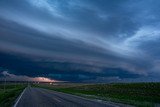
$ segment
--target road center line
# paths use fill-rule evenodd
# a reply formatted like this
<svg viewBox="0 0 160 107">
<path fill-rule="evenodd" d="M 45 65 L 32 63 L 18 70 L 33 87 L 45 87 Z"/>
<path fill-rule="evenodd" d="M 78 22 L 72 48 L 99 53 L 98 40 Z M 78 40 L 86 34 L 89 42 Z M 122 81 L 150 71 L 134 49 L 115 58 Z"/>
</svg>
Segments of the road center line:
<svg viewBox="0 0 160 107">
<path fill-rule="evenodd" d="M 13 107 L 16 107 L 24 93 L 26 89 L 26 87 L 21 94 L 16 102 Z"/>
<path fill-rule="evenodd" d="M 51 99 L 58 101 L 56 102 L 61 102 L 61 101 L 55 98 L 53 98 Z"/>
</svg>

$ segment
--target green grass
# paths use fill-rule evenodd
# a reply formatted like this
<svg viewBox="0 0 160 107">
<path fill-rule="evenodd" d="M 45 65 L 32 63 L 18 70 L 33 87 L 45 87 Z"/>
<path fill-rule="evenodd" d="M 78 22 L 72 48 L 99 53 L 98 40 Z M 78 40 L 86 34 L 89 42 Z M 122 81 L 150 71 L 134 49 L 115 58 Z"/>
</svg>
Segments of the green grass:
<svg viewBox="0 0 160 107">
<path fill-rule="evenodd" d="M 10 84 L 6 85 L 6 91 L 4 91 L 4 85 L 1 84 L 0 87 L 0 107 L 11 107 L 14 103 L 14 102 L 16 99 L 26 86 L 24 85 L 16 85 L 16 88 L 15 85 Z"/>
<path fill-rule="evenodd" d="M 128 104 L 137 106 L 138 107 L 154 107 L 155 103 L 160 103 L 160 83 L 118 83 L 116 84 L 101 84 L 83 85 L 77 85 L 79 86 L 73 85 L 71 86 L 66 88 L 62 86 L 42 86 L 40 87 L 51 89 L 57 91 L 78 95 L 86 97 L 100 99 L 104 100 L 111 101 Z"/>
</svg>

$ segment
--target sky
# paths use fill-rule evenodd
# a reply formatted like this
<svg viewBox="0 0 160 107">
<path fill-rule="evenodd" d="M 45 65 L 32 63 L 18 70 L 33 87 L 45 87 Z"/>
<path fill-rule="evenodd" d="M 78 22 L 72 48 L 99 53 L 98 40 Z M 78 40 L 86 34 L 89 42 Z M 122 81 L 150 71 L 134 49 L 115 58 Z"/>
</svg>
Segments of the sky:
<svg viewBox="0 0 160 107">
<path fill-rule="evenodd" d="M 160 1 L 158 0 L 13 0 L 0 0 L 0 74 L 0 78 L 4 78 L 4 73 L 11 77 L 13 76 L 19 78 L 23 77 L 32 78 L 44 77 L 53 80 L 75 82 L 117 82 L 160 81 L 159 77 L 160 75 L 160 33 L 159 29 L 160 25 Z"/>
</svg>

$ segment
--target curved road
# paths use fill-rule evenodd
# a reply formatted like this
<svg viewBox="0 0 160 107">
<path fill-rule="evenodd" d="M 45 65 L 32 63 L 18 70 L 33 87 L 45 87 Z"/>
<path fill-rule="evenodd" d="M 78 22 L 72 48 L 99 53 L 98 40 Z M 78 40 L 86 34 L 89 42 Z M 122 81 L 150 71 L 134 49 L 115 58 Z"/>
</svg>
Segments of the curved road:
<svg viewBox="0 0 160 107">
<path fill-rule="evenodd" d="M 37 88 L 27 87 L 21 95 L 17 100 L 17 101 L 14 106 L 15 107 L 128 107 L 123 105 L 120 105 L 122 106 L 113 103 L 113 104 L 105 102 L 93 100 L 91 100 L 84 98 L 72 95 L 59 92 L 52 91 L 50 90 L 39 88 Z"/>
</svg>

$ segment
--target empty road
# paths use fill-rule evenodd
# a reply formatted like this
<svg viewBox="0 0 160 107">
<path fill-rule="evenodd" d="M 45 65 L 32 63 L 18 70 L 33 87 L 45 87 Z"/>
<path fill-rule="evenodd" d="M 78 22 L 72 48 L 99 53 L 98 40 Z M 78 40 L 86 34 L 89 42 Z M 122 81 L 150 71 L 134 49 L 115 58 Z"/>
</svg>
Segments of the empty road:
<svg viewBox="0 0 160 107">
<path fill-rule="evenodd" d="M 115 104 L 112 104 L 100 101 L 85 99 L 87 98 L 83 98 L 76 96 L 59 92 L 57 92 L 45 89 L 39 88 L 27 87 L 23 92 L 19 98 L 17 100 L 14 106 L 15 107 L 120 107 L 120 106 Z M 122 107 L 125 107 L 123 106 L 125 105 L 121 106 Z"/>
</svg>

